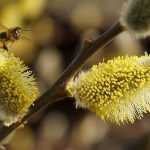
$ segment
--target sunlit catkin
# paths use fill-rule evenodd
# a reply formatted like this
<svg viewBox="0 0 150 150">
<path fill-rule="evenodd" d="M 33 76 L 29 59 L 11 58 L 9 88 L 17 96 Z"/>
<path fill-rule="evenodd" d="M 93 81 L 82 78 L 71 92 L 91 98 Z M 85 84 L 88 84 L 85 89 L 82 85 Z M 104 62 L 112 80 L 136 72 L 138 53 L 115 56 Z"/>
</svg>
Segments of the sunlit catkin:
<svg viewBox="0 0 150 150">
<path fill-rule="evenodd" d="M 38 89 L 36 85 L 35 81 L 29 70 L 23 63 L 19 58 L 17 58 L 10 52 L 0 49 L 0 120 L 4 125 L 8 126 L 15 122 L 20 120 L 25 114 L 28 110 L 29 106 L 33 104 L 34 100 L 37 98 L 38 94 Z"/>
<path fill-rule="evenodd" d="M 150 112 L 150 56 L 146 55 L 140 57 L 136 56 L 132 56 L 118 57 L 113 59 L 106 62 L 99 63 L 98 65 L 94 65 L 90 70 L 86 72 L 82 72 L 76 79 L 71 79 L 68 83 L 66 88 L 69 94 L 76 99 L 77 106 L 81 106 L 89 109 L 94 112 L 104 120 L 109 121 L 113 123 L 119 124 L 128 123 L 133 123 L 137 119 L 142 118 L 144 113 Z"/>
<path fill-rule="evenodd" d="M 124 6 L 122 11 L 121 18 L 120 20 L 123 26 L 129 30 L 130 30 L 136 34 L 138 36 L 145 36 L 150 35 L 150 0 L 128 0 Z"/>
</svg>

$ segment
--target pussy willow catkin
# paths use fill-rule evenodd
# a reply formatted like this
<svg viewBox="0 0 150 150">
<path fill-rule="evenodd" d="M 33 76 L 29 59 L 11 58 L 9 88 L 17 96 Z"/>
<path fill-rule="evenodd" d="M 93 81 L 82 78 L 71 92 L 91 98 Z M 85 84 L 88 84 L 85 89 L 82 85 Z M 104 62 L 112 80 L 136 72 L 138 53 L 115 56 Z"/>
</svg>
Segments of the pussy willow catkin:
<svg viewBox="0 0 150 150">
<path fill-rule="evenodd" d="M 90 70 L 86 72 L 82 72 L 76 79 L 71 79 L 68 83 L 66 88 L 70 95 L 76 99 L 77 106 L 81 106 L 89 109 L 94 112 L 104 120 L 109 121 L 113 123 L 119 124 L 126 123 L 132 123 L 138 118 L 142 118 L 144 113 L 150 112 L 150 56 L 146 55 L 141 57 L 135 56 L 118 57 L 110 60 L 105 63 L 99 63 L 98 65 L 94 65 Z"/>
<path fill-rule="evenodd" d="M 23 63 L 19 58 L 17 58 L 10 52 L 0 49 L 0 120 L 3 124 L 8 126 L 15 122 L 20 120 L 23 117 L 27 111 L 30 105 L 32 105 L 34 101 L 37 97 L 39 92 L 34 78 L 31 74 L 31 71 L 27 71 L 29 70 Z"/>
<path fill-rule="evenodd" d="M 128 29 L 135 33 L 138 36 L 145 36 L 150 35 L 150 0 L 128 0 L 124 6 L 122 11 L 121 18 L 122 19 L 120 19 L 123 26 Z"/>
</svg>

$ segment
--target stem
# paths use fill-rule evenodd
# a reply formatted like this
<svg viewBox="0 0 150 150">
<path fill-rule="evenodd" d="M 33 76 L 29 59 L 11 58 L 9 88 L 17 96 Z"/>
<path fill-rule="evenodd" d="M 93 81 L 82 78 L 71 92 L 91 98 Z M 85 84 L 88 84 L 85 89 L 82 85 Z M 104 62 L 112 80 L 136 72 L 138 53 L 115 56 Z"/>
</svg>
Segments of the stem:
<svg viewBox="0 0 150 150">
<path fill-rule="evenodd" d="M 106 44 L 110 43 L 114 37 L 115 37 L 123 31 L 124 31 L 123 27 L 121 26 L 119 22 L 118 22 L 115 24 L 109 29 L 100 36 L 95 40 L 90 42 L 88 45 L 89 46 L 83 46 L 79 53 L 67 68 L 53 86 L 49 89 L 41 96 L 36 100 L 34 105 L 30 108 L 29 112 L 21 121 L 14 124 L 8 127 L 2 126 L 0 129 L 0 141 L 4 139 L 8 134 L 14 130 L 19 126 L 30 119 L 38 112 L 42 110 L 49 105 L 50 105 L 67 97 L 67 93 L 65 89 L 66 84 L 69 79 L 81 68 L 89 57 L 95 53 L 98 49 L 103 47 L 107 45 Z"/>
</svg>

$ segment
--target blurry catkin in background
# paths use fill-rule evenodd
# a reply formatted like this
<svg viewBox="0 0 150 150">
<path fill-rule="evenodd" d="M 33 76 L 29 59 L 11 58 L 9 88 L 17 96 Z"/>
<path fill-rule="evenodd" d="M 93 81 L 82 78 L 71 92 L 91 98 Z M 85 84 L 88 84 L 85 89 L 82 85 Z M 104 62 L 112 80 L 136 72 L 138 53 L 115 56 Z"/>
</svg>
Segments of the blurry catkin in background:
<svg viewBox="0 0 150 150">
<path fill-rule="evenodd" d="M 144 37 L 149 35 L 150 33 L 150 0 L 128 0 L 128 2 L 126 2 L 123 8 L 122 13 L 121 19 L 120 19 L 123 26 L 132 32 L 133 32 L 137 35 L 135 36 L 140 36 Z"/>
<path fill-rule="evenodd" d="M 150 87 L 150 56 L 146 55 L 141 57 L 135 56 L 118 57 L 110 60 L 105 63 L 99 63 L 98 65 L 94 65 L 90 70 L 86 72 L 82 72 L 75 80 L 73 79 L 68 82 L 67 89 L 70 95 L 76 99 L 76 105 L 81 106 L 90 110 L 94 112 L 104 120 L 109 121 L 113 123 L 119 124 L 126 123 L 133 123 L 138 117 L 138 119 L 142 118 L 144 113 L 150 112 L 150 103 L 149 99 L 150 95 L 149 93 Z"/>
</svg>

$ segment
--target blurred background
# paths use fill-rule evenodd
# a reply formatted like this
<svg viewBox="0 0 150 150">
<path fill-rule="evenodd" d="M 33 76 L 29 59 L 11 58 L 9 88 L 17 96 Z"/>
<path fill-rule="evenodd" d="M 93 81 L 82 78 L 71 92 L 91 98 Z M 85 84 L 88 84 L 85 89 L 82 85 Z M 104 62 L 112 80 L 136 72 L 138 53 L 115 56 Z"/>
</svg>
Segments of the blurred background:
<svg viewBox="0 0 150 150">
<path fill-rule="evenodd" d="M 22 59 L 33 71 L 37 79 L 41 94 L 45 91 L 57 80 L 61 73 L 71 61 L 78 52 L 78 49 L 82 40 L 90 38 L 94 39 L 112 25 L 119 17 L 121 8 L 125 0 L 46 0 L 0 0 L 0 23 L 8 27 L 20 26 L 25 29 L 31 29 L 31 31 L 24 33 L 25 38 L 13 43 L 9 49 L 14 52 L 14 54 Z M 137 121 L 132 125 L 116 126 L 112 124 L 103 122 L 92 113 L 86 110 L 80 109 L 76 109 L 74 100 L 68 98 L 49 107 L 41 113 L 37 115 L 23 128 L 18 130 L 9 145 L 6 146 L 6 149 L 11 150 L 150 150 L 150 118 L 147 114 L 144 119 Z M 146 50 L 149 54 L 150 38 L 137 40 L 133 36 L 127 32 L 124 32 L 116 38 L 105 48 L 96 53 L 92 58 L 90 58 L 84 67 L 84 70 L 104 59 L 108 59 L 120 55 L 142 55 Z"/>
</svg>

